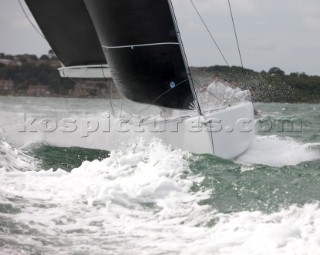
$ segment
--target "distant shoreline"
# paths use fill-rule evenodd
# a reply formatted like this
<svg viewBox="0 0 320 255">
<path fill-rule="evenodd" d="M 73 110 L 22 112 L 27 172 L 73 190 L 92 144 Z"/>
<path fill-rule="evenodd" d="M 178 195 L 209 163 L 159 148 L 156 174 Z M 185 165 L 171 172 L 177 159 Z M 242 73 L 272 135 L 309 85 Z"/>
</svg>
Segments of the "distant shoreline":
<svg viewBox="0 0 320 255">
<path fill-rule="evenodd" d="M 55 99 L 64 99 L 79 100 L 77 99 L 84 100 L 110 100 L 110 98 L 109 97 L 105 98 L 95 97 L 69 97 L 61 95 L 62 96 L 46 96 L 48 97 L 42 96 L 36 96 L 12 95 L 0 95 L 0 99 L 1 97 L 6 98 L 20 98 L 18 97 L 25 98 L 31 98 L 48 99 L 46 98 Z M 256 100 L 252 102 L 255 103 L 267 103 L 274 104 L 272 103 L 279 104 L 304 104 L 309 105 L 316 104 L 320 104 L 320 100 L 319 102 L 270 102 L 256 101 Z M 121 98 L 111 98 L 111 100 L 121 100 Z"/>
<path fill-rule="evenodd" d="M 96 98 L 107 99 L 111 96 L 113 98 L 121 98 L 121 95 L 117 91 L 111 78 L 103 80 L 101 79 L 79 79 L 75 80 L 60 77 L 57 69 L 60 65 L 56 57 L 51 55 L 43 55 L 39 58 L 35 55 L 23 54 L 25 55 L 7 55 L 0 52 L 0 95 L 5 96 L 22 96 L 45 97 L 70 98 Z M 310 76 L 303 73 L 294 73 L 286 74 L 279 68 L 273 67 L 268 71 L 257 72 L 252 70 L 234 66 L 230 67 L 226 66 L 212 66 L 208 67 L 190 67 L 195 86 L 201 87 L 205 87 L 212 82 L 213 76 L 218 75 L 226 82 L 235 82 L 242 89 L 248 89 L 255 87 L 257 92 L 254 101 L 261 102 L 278 102 L 301 103 L 320 103 L 320 76 Z"/>
</svg>

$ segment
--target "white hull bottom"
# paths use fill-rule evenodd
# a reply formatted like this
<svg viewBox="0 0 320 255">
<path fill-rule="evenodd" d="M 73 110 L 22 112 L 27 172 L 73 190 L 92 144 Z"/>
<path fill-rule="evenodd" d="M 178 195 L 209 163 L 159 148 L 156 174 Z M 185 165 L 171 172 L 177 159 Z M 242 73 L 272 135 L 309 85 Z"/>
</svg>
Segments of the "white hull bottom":
<svg viewBox="0 0 320 255">
<path fill-rule="evenodd" d="M 180 118 L 157 122 L 156 123 L 158 132 L 153 132 L 154 136 L 158 137 L 163 140 L 166 144 L 170 144 L 174 148 L 178 148 L 199 154 L 212 154 L 227 159 L 235 158 L 244 153 L 251 145 L 254 139 L 255 133 L 254 126 L 255 126 L 253 105 L 250 101 L 242 104 L 234 106 L 207 114 L 205 119 L 201 116 L 186 118 Z M 149 124 L 146 124 L 146 127 L 152 125 L 154 126 L 148 128 L 154 128 L 155 123 Z"/>
<path fill-rule="evenodd" d="M 252 103 L 247 102 L 208 114 L 207 113 L 205 118 L 201 116 L 191 116 L 179 117 L 172 119 L 149 119 L 139 122 L 136 126 L 124 119 L 103 117 L 99 119 L 78 116 L 70 125 L 70 118 L 66 119 L 70 126 L 65 126 L 63 121 L 56 122 L 53 119 L 47 126 L 39 125 L 43 122 L 39 120 L 34 124 L 26 118 L 22 119 L 18 130 L 13 130 L 12 141 L 18 145 L 25 145 L 31 142 L 44 142 L 56 146 L 76 146 L 86 148 L 109 150 L 117 149 L 123 143 L 137 137 L 141 137 L 148 141 L 154 137 L 160 138 L 164 143 L 172 146 L 172 148 L 177 148 L 199 154 L 212 154 L 223 158 L 230 159 L 234 158 L 242 154 L 249 148 L 253 141 L 255 133 L 254 128 L 254 116 Z M 53 121 L 54 125 L 54 130 L 49 130 L 43 128 L 50 128 Z"/>
</svg>

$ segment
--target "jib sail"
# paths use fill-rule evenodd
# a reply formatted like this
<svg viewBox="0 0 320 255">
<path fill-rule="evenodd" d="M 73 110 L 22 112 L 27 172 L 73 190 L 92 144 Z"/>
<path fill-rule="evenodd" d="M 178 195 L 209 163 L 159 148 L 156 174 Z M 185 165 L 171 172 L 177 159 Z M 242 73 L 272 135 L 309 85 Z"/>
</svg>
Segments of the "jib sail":
<svg viewBox="0 0 320 255">
<path fill-rule="evenodd" d="M 158 0 L 154 1 L 148 0 L 85 0 L 86 5 L 96 30 L 102 47 L 110 68 L 111 73 L 117 87 L 122 94 L 129 99 L 137 102 L 156 105 L 165 107 L 181 109 L 189 109 L 190 105 L 194 99 L 191 82 L 188 73 L 188 68 L 184 59 L 177 31 L 170 4 L 167 0 Z"/>
<path fill-rule="evenodd" d="M 90 71 L 96 67 L 101 68 L 101 66 L 105 66 L 107 63 L 104 55 L 95 29 L 83 0 L 25 0 L 25 1 L 46 39 L 60 61 L 66 67 L 65 72 L 77 70 L 79 75 L 81 76 L 81 69 L 88 74 Z M 97 71 L 101 74 L 101 69 Z M 84 70 L 89 68 L 90 70 Z"/>
</svg>

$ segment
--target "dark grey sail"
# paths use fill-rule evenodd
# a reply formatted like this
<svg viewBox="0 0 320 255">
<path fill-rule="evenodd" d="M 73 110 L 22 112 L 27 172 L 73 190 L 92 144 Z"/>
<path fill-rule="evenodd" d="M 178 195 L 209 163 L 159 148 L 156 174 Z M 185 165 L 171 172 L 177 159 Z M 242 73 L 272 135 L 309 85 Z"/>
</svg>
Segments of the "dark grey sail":
<svg viewBox="0 0 320 255">
<path fill-rule="evenodd" d="M 34 17 L 47 40 L 58 58 L 65 67 L 72 66 L 99 65 L 106 64 L 106 60 L 100 45 L 99 40 L 83 0 L 25 0 L 25 1 Z"/>
<path fill-rule="evenodd" d="M 188 69 L 185 63 L 181 50 L 170 5 L 168 0 L 85 0 L 86 5 L 97 32 L 113 78 L 117 87 L 122 94 L 129 99 L 137 102 L 179 109 L 189 109 L 190 105 L 194 99 L 190 80 L 188 74 Z"/>
</svg>

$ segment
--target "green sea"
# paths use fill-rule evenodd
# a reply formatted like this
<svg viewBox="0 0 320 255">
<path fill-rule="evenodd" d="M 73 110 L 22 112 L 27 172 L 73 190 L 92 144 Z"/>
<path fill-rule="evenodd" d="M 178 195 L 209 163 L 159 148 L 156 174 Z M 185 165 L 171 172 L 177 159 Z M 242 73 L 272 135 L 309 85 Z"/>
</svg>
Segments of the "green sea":
<svg viewBox="0 0 320 255">
<path fill-rule="evenodd" d="M 48 98 L 0 97 L 0 254 L 158 254 L 263 255 L 320 254 L 320 104 L 304 104 L 256 103 L 255 107 L 261 112 L 256 124 L 257 134 L 252 146 L 245 154 L 234 160 L 226 160 L 210 155 L 198 155 L 179 150 L 173 150 L 159 139 L 144 140 L 137 137 L 125 137 L 120 145 L 113 136 L 106 134 L 106 120 L 111 110 L 109 100 Z M 72 123 L 73 119 L 82 120 L 79 125 L 85 125 L 87 132 L 73 129 Z M 60 119 L 68 121 L 70 130 L 59 131 Z M 98 128 L 94 119 L 100 119 Z M 107 150 L 111 144 L 113 149 Z"/>
</svg>

